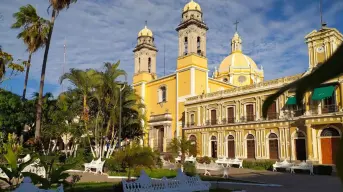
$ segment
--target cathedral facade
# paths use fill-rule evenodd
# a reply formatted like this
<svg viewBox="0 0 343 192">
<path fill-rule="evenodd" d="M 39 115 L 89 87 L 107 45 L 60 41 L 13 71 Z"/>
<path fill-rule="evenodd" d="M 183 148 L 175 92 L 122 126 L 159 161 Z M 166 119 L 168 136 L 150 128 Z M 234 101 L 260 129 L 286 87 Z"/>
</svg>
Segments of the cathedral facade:
<svg viewBox="0 0 343 192">
<path fill-rule="evenodd" d="M 324 26 L 319 30 L 315 30 L 304 37 L 308 46 L 309 62 L 309 69 L 304 73 L 272 80 L 264 81 L 264 72 L 262 67 L 258 67 L 253 59 L 243 53 L 242 48 L 243 41 L 237 31 L 233 36 L 231 43 L 231 52 L 221 63 L 210 78 L 207 62 L 206 51 L 206 34 L 209 29 L 203 19 L 203 13 L 199 4 L 192 0 L 183 8 L 181 22 L 176 29 L 179 39 L 178 59 L 175 73 L 162 77 L 156 77 L 156 57 L 158 50 L 154 43 L 154 34 L 147 26 L 138 33 L 137 44 L 134 50 L 134 69 L 133 86 L 139 96 L 147 107 L 144 112 L 148 121 L 145 125 L 144 144 L 162 152 L 167 152 L 167 146 L 171 139 L 183 136 L 193 141 L 197 148 L 197 156 L 222 157 L 248 159 L 276 159 L 309 160 L 322 164 L 335 164 L 335 155 L 343 130 L 343 77 L 332 80 L 306 93 L 302 106 L 295 106 L 294 90 L 290 90 L 277 99 L 269 109 L 267 118 L 262 118 L 262 105 L 266 97 L 275 92 L 284 85 L 294 81 L 309 73 L 333 54 L 336 49 L 343 41 L 343 35 L 335 29 Z"/>
</svg>

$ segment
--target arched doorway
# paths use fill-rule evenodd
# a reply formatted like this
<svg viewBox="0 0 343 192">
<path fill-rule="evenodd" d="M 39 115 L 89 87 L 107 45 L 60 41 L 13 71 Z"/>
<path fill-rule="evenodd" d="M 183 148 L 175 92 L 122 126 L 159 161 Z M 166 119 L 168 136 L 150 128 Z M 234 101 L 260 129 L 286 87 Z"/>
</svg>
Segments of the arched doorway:
<svg viewBox="0 0 343 192">
<path fill-rule="evenodd" d="M 253 135 L 251 134 L 247 135 L 246 141 L 247 143 L 247 158 L 250 159 L 255 159 L 255 140 Z"/>
<path fill-rule="evenodd" d="M 216 136 L 212 136 L 211 139 L 210 144 L 211 142 L 211 157 L 213 158 L 217 158 L 217 140 Z"/>
<path fill-rule="evenodd" d="M 295 156 L 297 160 L 304 161 L 306 160 L 306 138 L 304 133 L 300 131 L 297 131 L 294 138 L 295 152 Z"/>
<path fill-rule="evenodd" d="M 269 158 L 272 159 L 279 159 L 278 142 L 278 137 L 275 133 L 271 133 L 268 138 L 269 144 Z"/>
<path fill-rule="evenodd" d="M 196 137 L 195 135 L 191 135 L 189 138 L 191 146 L 192 146 L 189 151 L 190 155 L 192 155 L 194 157 L 198 156 L 197 155 L 197 144 Z"/>
<path fill-rule="evenodd" d="M 227 139 L 228 154 L 228 158 L 235 158 L 235 147 L 234 136 L 230 135 L 229 135 Z"/>
<path fill-rule="evenodd" d="M 326 128 L 322 130 L 320 137 L 321 141 L 321 148 L 322 164 L 336 164 L 336 156 L 339 146 L 340 138 L 340 134 L 338 130 L 334 128 L 330 127 L 331 128 Z"/>
</svg>

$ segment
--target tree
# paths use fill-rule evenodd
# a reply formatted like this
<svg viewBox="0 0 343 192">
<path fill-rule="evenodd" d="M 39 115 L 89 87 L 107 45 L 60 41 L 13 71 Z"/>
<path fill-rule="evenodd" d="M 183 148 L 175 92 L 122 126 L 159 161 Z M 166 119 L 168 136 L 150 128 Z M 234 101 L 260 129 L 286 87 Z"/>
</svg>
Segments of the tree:
<svg viewBox="0 0 343 192">
<path fill-rule="evenodd" d="M 24 72 L 25 62 L 18 64 L 13 62 L 14 60 L 11 54 L 8 53 L 3 51 L 1 45 L 0 48 L 0 84 L 6 80 L 10 79 L 13 75 L 14 76 L 18 74 L 18 72 Z M 5 75 L 7 71 L 8 73 L 7 69 L 10 69 L 11 71 L 9 76 L 7 78 Z"/>
<path fill-rule="evenodd" d="M 186 137 L 183 136 L 181 139 L 175 138 L 172 139 L 168 146 L 168 151 L 169 151 L 177 155 L 179 155 L 181 152 L 181 161 L 182 165 L 184 163 L 186 154 L 187 154 L 191 151 L 194 146 L 191 143 L 191 141 L 187 140 Z"/>
<path fill-rule="evenodd" d="M 49 21 L 42 18 L 37 14 L 36 9 L 32 5 L 28 4 L 29 5 L 20 7 L 19 11 L 13 14 L 13 16 L 16 20 L 16 22 L 12 24 L 11 28 L 16 29 L 20 28 L 21 32 L 17 36 L 18 39 L 22 39 L 24 43 L 27 47 L 27 51 L 29 52 L 29 57 L 26 66 L 26 73 L 25 77 L 23 93 L 22 97 L 23 101 L 25 99 L 28 80 L 31 62 L 31 58 L 33 53 L 37 51 L 40 48 L 44 47 L 47 41 L 47 37 L 49 30 Z"/>
<path fill-rule="evenodd" d="M 291 83 L 281 88 L 275 93 L 271 95 L 267 98 L 263 104 L 262 109 L 263 113 L 263 117 L 266 119 L 269 106 L 282 94 L 286 91 L 292 88 L 296 88 L 296 93 L 297 105 L 301 105 L 303 97 L 306 92 L 315 88 L 321 84 L 339 76 L 343 74 L 343 69 L 342 65 L 343 61 L 343 45 L 340 46 L 335 52 L 325 63 L 317 67 L 314 71 L 298 80 Z M 336 162 L 337 162 L 336 169 L 337 167 L 338 175 L 343 183 L 343 139 L 341 139 L 339 152 L 338 153 Z"/>
<path fill-rule="evenodd" d="M 35 138 L 36 140 L 40 138 L 41 132 L 41 118 L 42 112 L 43 96 L 43 92 L 45 76 L 46 67 L 48 56 L 51 39 L 55 20 L 61 10 L 69 8 L 70 4 L 74 3 L 78 0 L 49 0 L 50 4 L 49 8 L 52 7 L 52 15 L 51 17 L 49 30 L 47 42 L 46 43 L 44 55 L 42 67 L 40 84 L 39 95 L 38 103 L 36 113 L 36 123 Z"/>
</svg>

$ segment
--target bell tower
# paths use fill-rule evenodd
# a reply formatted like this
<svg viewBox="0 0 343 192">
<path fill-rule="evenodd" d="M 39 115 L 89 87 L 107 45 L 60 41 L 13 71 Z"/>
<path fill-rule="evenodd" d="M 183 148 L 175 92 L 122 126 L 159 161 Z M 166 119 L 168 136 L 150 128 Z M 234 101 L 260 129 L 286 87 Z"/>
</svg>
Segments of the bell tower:
<svg viewBox="0 0 343 192">
<path fill-rule="evenodd" d="M 321 26 L 319 30 L 314 30 L 306 36 L 305 35 L 305 40 L 308 46 L 309 64 L 309 71 L 323 63 L 330 57 L 332 56 L 335 51 L 343 41 L 343 35 L 336 29 L 327 27 L 327 24 L 323 21 L 322 8 L 322 3 L 320 0 L 320 18 Z"/>
<path fill-rule="evenodd" d="M 134 74 L 133 83 L 137 83 L 143 81 L 148 82 L 152 80 L 157 78 L 156 73 L 156 56 L 158 51 L 156 47 L 154 42 L 154 38 L 153 34 L 151 30 L 147 28 L 147 21 L 146 24 L 144 28 L 138 33 L 137 44 L 134 50 L 133 49 L 134 55 Z"/>
<path fill-rule="evenodd" d="M 179 52 L 178 56 L 180 57 L 192 54 L 196 54 L 201 56 L 206 57 L 206 35 L 208 28 L 203 20 L 203 14 L 200 5 L 192 0 L 187 4 L 186 4 L 182 12 L 181 22 L 176 30 L 177 30 L 179 37 Z"/>
</svg>

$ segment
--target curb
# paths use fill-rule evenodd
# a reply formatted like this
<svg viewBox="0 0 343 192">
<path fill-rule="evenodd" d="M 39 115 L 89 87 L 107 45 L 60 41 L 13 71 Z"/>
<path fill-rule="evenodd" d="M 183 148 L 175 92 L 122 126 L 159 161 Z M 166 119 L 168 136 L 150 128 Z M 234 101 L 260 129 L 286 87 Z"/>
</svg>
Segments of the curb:
<svg viewBox="0 0 343 192">
<path fill-rule="evenodd" d="M 231 182 L 220 182 L 210 181 L 210 183 L 221 184 L 226 184 L 241 185 L 247 185 L 256 186 L 271 187 L 282 187 L 282 185 L 276 184 L 265 184 L 251 183 L 247 183 Z"/>
</svg>

